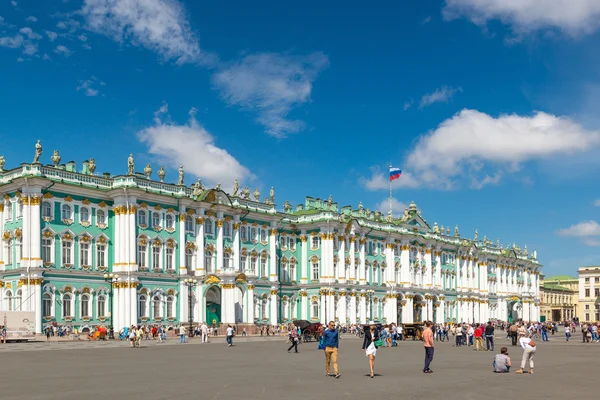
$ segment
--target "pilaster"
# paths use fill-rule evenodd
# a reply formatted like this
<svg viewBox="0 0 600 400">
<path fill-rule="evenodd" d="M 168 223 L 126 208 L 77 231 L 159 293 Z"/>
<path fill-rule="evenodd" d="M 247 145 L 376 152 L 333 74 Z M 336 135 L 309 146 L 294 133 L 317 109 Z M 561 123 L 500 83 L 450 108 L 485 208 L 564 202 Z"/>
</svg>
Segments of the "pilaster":
<svg viewBox="0 0 600 400">
<path fill-rule="evenodd" d="M 350 268 L 350 280 L 354 282 L 359 280 L 355 273 L 356 272 L 355 257 L 355 246 L 356 238 L 353 234 L 349 238 L 349 246 Z"/>
<path fill-rule="evenodd" d="M 277 289 L 272 288 L 270 294 L 271 292 L 270 303 L 270 321 L 271 325 L 275 325 L 278 324 L 279 320 L 278 314 L 279 312 L 278 308 L 279 304 L 279 300 L 278 293 Z"/>
<path fill-rule="evenodd" d="M 240 273 L 244 272 L 243 268 L 240 264 L 240 258 L 241 254 L 240 249 L 240 238 L 239 229 L 240 227 L 239 216 L 235 216 L 234 221 L 232 225 L 233 241 L 233 268 L 236 273 Z"/>
<path fill-rule="evenodd" d="M 216 252 L 215 256 L 216 260 L 216 270 L 217 274 L 223 273 L 223 257 L 224 251 L 223 253 L 224 248 L 223 241 L 223 213 L 219 213 L 218 218 L 216 222 L 217 231 L 216 248 Z M 227 321 L 231 323 L 236 321 Z"/>
<path fill-rule="evenodd" d="M 336 319 L 342 324 L 346 324 L 348 321 L 347 314 L 347 293 L 344 291 L 340 291 L 338 295 L 338 301 L 337 308 L 338 310 Z"/>
<path fill-rule="evenodd" d="M 308 265 L 308 247 L 306 232 L 302 231 L 300 238 L 301 242 L 301 284 L 308 284 L 308 279 L 311 275 Z M 305 313 L 308 311 L 303 308 Z M 307 318 L 302 318 L 305 319 Z"/>
<path fill-rule="evenodd" d="M 401 265 L 400 278 L 401 282 L 400 283 L 404 288 L 408 288 L 410 284 L 410 255 L 409 257 L 410 246 L 406 243 L 401 244 Z"/>
<path fill-rule="evenodd" d="M 360 292 L 359 305 L 359 315 L 360 319 L 359 323 L 362 324 L 366 324 L 367 322 L 367 312 L 366 297 L 366 293 L 363 291 Z"/>
<path fill-rule="evenodd" d="M 185 206 L 180 206 L 179 211 L 179 241 L 180 245 L 178 246 L 179 250 L 180 266 L 179 271 L 179 275 L 186 275 L 191 274 L 194 269 L 194 267 L 191 263 L 188 270 L 185 264 L 186 256 L 185 258 L 186 242 L 185 219 L 186 219 Z"/>
<path fill-rule="evenodd" d="M 202 217 L 197 217 L 195 223 L 196 221 L 196 242 L 197 252 L 196 263 L 196 267 L 195 276 L 202 276 L 206 274 L 205 265 L 205 244 L 204 225 L 205 219 Z"/>
<path fill-rule="evenodd" d="M 269 266 L 270 270 L 269 275 L 269 280 L 272 282 L 277 282 L 279 279 L 278 275 L 277 260 L 278 230 L 272 225 L 270 232 L 269 241 L 269 253 L 270 259 Z"/>
</svg>

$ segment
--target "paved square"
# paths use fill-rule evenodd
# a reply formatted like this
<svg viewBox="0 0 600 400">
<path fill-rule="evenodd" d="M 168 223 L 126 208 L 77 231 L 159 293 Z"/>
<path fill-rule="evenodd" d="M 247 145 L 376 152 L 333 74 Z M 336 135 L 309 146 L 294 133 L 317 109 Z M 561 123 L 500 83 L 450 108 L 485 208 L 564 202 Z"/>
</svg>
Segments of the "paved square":
<svg viewBox="0 0 600 400">
<path fill-rule="evenodd" d="M 149 399 L 300 399 L 372 399 L 395 395 L 403 399 L 480 399 L 488 393 L 496 397 L 518 392 L 520 398 L 543 395 L 545 399 L 564 399 L 572 396 L 591 398 L 596 396 L 595 372 L 600 366 L 598 355 L 600 344 L 584 344 L 575 339 L 568 343 L 557 334 L 550 342 L 538 344 L 535 375 L 493 374 L 491 368 L 493 352 L 475 352 L 470 348 L 455 348 L 449 343 L 438 343 L 432 368 L 435 372 L 429 375 L 422 374 L 423 351 L 422 342 L 403 341 L 398 348 L 378 350 L 375 372 L 381 375 L 369 380 L 367 359 L 361 351 L 361 341 L 353 337 L 342 339 L 340 347 L 340 370 L 343 375 L 339 380 L 324 377 L 324 356 L 314 343 L 300 345 L 300 354 L 288 354 L 284 338 L 265 340 L 239 338 L 235 347 L 227 348 L 222 337 L 204 346 L 196 340 L 188 344 L 179 344 L 176 339 L 170 339 L 168 344 L 143 343 L 142 349 L 130 349 L 125 342 L 99 343 L 32 343 L 0 347 L 0 359 L 2 363 L 2 399 L 74 399 L 78 398 Z M 509 348 L 514 367 L 520 363 L 522 348 Z M 500 346 L 509 342 L 499 337 Z M 18 351 L 24 347 L 31 351 Z"/>
</svg>

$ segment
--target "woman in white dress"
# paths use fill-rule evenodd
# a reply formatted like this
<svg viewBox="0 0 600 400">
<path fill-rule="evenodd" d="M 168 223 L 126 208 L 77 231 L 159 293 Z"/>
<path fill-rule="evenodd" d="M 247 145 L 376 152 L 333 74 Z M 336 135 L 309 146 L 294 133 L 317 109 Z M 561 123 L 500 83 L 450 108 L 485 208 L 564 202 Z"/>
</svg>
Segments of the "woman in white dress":
<svg viewBox="0 0 600 400">
<path fill-rule="evenodd" d="M 375 342 L 381 339 L 380 333 L 375 323 L 372 320 L 369 325 L 368 329 L 364 329 L 365 334 L 362 349 L 366 354 L 369 360 L 370 372 L 370 378 L 374 377 L 375 358 L 378 346 L 376 346 Z"/>
</svg>

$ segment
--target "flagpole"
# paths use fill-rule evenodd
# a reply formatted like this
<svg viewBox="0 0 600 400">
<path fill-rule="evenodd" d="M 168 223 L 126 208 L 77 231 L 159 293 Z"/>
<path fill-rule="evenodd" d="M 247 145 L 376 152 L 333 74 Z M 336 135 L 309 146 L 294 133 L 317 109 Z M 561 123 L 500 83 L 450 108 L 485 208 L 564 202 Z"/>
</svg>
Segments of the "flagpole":
<svg viewBox="0 0 600 400">
<path fill-rule="evenodd" d="M 390 196 L 389 199 L 389 212 L 391 215 L 392 211 L 392 181 L 390 176 L 389 181 Z M 391 163 L 391 159 L 389 165 L 390 171 L 392 167 Z"/>
</svg>

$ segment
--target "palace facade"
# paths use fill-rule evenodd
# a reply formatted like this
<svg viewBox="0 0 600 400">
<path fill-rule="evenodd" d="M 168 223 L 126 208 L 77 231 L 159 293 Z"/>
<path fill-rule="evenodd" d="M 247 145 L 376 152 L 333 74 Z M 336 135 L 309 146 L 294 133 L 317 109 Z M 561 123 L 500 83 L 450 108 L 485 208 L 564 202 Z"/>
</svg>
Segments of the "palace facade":
<svg viewBox="0 0 600 400">
<path fill-rule="evenodd" d="M 52 159 L 54 165 L 39 164 L 40 147 L 36 162 L 5 171 L 0 164 L 0 234 L 3 244 L 0 253 L 0 310 L 36 311 L 36 330 L 40 332 L 50 323 L 81 329 L 113 324 L 116 330 L 132 324 L 186 325 L 192 315 L 194 323 L 275 324 L 300 319 L 320 321 L 336 320 L 345 325 L 370 321 L 409 323 L 431 320 L 438 322 L 482 322 L 490 319 L 539 321 L 539 280 L 541 267 L 535 255 L 514 245 L 506 248 L 485 238 L 466 239 L 455 230 L 428 224 L 413 202 L 400 219 L 364 208 L 340 207 L 335 201 L 307 197 L 303 205 L 276 208 L 273 188 L 264 200 L 256 189 L 251 200 L 249 188 L 240 190 L 236 182 L 231 194 L 217 188 L 204 188 L 199 181 L 191 187 L 183 186 L 183 167 L 177 184 L 165 183 L 162 166 L 155 181 L 148 164 L 143 174 L 135 172 L 131 156 L 127 175 L 95 174 L 95 161 L 85 161 L 78 171 L 74 163 L 60 164 L 56 151 Z"/>
</svg>

